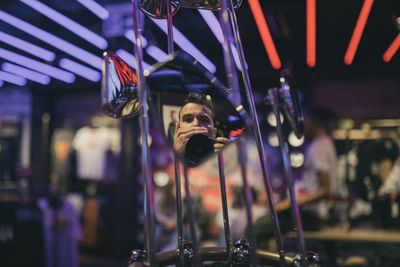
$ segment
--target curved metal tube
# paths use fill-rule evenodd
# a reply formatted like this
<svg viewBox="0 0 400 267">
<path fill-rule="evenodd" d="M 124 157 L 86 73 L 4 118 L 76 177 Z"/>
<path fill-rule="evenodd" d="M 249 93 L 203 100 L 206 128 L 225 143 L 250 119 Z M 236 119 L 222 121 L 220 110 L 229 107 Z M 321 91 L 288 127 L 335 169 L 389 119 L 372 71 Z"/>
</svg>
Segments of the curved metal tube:
<svg viewBox="0 0 400 267">
<path fill-rule="evenodd" d="M 288 186 L 289 197 L 291 205 L 290 204 L 291 209 L 292 217 L 294 221 L 297 232 L 298 238 L 298 246 L 300 253 L 302 264 L 303 266 L 305 261 L 304 257 L 306 250 L 305 241 L 302 223 L 299 207 L 297 203 L 294 188 L 294 183 L 291 170 L 291 165 L 287 143 L 284 141 L 282 133 L 282 127 L 280 119 L 279 105 L 278 90 L 277 88 L 273 88 L 267 91 L 271 100 L 277 123 L 277 129 L 279 144 L 285 172 L 285 176 Z"/>
<path fill-rule="evenodd" d="M 147 94 L 146 88 L 144 82 L 143 68 L 142 64 L 143 54 L 140 40 L 141 36 L 141 30 L 140 30 L 138 2 L 135 0 L 133 2 L 133 23 L 136 40 L 134 47 L 137 64 L 137 71 L 136 69 L 138 96 L 140 105 L 139 112 L 139 118 L 141 134 L 142 148 L 141 152 L 142 156 L 142 179 L 144 179 L 144 189 L 145 207 L 144 211 L 145 219 L 145 245 L 147 253 L 147 263 L 151 266 L 157 266 L 157 260 L 155 256 L 155 235 L 154 237 L 155 227 L 154 200 L 154 194 L 152 180 L 150 175 L 151 169 L 149 162 L 149 146 L 148 144 L 149 128 Z"/>
<path fill-rule="evenodd" d="M 242 70 L 242 75 L 244 82 L 248 104 L 249 104 L 250 114 L 252 119 L 253 129 L 255 135 L 261 167 L 263 175 L 264 184 L 266 189 L 270 210 L 274 225 L 274 229 L 275 237 L 281 260 L 281 265 L 285 267 L 284 253 L 284 249 L 282 237 L 281 233 L 272 190 L 270 184 L 269 177 L 267 173 L 265 156 L 262 137 L 261 134 L 252 91 L 249 75 L 247 70 L 247 66 L 242 45 L 237 23 L 237 19 L 233 7 L 232 0 L 229 0 L 229 7 L 228 9 L 233 27 L 234 34 L 237 47 Z"/>
</svg>

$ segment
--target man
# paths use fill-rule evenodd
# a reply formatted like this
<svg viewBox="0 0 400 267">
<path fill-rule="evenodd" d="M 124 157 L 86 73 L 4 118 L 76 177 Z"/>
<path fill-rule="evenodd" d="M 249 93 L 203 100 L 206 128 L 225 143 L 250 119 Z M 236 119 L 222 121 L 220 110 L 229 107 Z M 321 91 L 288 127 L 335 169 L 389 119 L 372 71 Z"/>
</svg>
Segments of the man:
<svg viewBox="0 0 400 267">
<path fill-rule="evenodd" d="M 300 207 L 302 222 L 305 230 L 316 230 L 328 222 L 329 209 L 328 200 L 335 183 L 336 173 L 336 150 L 332 139 L 330 133 L 336 118 L 333 112 L 327 109 L 314 107 L 307 110 L 305 116 L 305 136 L 310 142 L 307 147 L 305 154 L 305 161 L 300 181 L 295 183 L 296 198 L 297 202 Z M 261 218 L 257 221 L 255 226 L 257 238 L 260 246 L 267 246 L 266 239 L 273 237 L 273 226 L 270 214 Z M 290 210 L 290 202 L 288 198 L 276 205 L 277 210 L 282 233 L 292 230 L 294 226 Z"/>
<path fill-rule="evenodd" d="M 179 122 L 176 124 L 174 138 L 174 149 L 179 156 L 185 157 L 186 151 L 186 146 L 192 136 L 199 134 L 203 135 L 214 141 L 213 147 L 215 152 L 221 151 L 225 144 L 230 143 L 229 139 L 222 137 L 216 137 L 217 130 L 214 126 L 214 111 L 209 96 L 192 92 L 187 96 L 185 101 L 179 112 Z"/>
</svg>

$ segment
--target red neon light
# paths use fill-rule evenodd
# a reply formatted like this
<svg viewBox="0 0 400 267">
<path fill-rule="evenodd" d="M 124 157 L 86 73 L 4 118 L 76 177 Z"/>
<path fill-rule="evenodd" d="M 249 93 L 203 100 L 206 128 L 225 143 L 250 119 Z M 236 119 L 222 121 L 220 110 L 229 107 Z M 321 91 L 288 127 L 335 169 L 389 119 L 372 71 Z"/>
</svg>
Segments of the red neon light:
<svg viewBox="0 0 400 267">
<path fill-rule="evenodd" d="M 249 4 L 254 18 L 258 28 L 261 37 L 265 48 L 271 63 L 271 64 L 274 69 L 280 69 L 281 67 L 281 62 L 277 52 L 271 35 L 265 18 L 258 0 L 249 0 Z"/>
<path fill-rule="evenodd" d="M 400 32 L 395 39 L 383 55 L 382 57 L 383 61 L 388 62 L 392 59 L 393 55 L 396 53 L 400 46 Z"/>
<path fill-rule="evenodd" d="M 307 18 L 306 17 L 307 31 L 307 59 L 306 59 L 308 67 L 314 67 L 316 63 L 316 0 L 307 0 L 306 14 Z"/>
<path fill-rule="evenodd" d="M 364 0 L 364 2 L 359 16 L 352 36 L 347 50 L 344 59 L 345 64 L 349 65 L 352 64 L 354 57 L 360 41 L 363 32 L 370 12 L 373 2 L 373 0 Z"/>
</svg>

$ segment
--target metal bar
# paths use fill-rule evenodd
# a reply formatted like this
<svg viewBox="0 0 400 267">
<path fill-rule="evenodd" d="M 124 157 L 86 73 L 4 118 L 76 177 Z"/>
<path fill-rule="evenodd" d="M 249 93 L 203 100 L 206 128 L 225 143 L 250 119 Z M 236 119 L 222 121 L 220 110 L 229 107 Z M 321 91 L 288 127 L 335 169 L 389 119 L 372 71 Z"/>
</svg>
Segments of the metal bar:
<svg viewBox="0 0 400 267">
<path fill-rule="evenodd" d="M 218 160 L 219 174 L 220 182 L 221 196 L 222 204 L 223 218 L 224 230 L 225 236 L 226 250 L 228 261 L 229 266 L 232 266 L 232 260 L 231 243 L 231 239 L 229 221 L 228 208 L 226 190 L 226 186 L 224 168 L 224 164 L 223 155 L 222 151 L 218 153 Z"/>
<path fill-rule="evenodd" d="M 189 219 L 189 224 L 192 241 L 193 253 L 193 265 L 197 267 L 200 267 L 199 246 L 197 239 L 196 231 L 195 226 L 195 217 L 193 207 L 193 200 L 192 196 L 190 192 L 189 183 L 189 179 L 186 165 L 184 165 L 184 170 L 185 188 L 186 196 L 187 212 L 187 216 Z"/>
<path fill-rule="evenodd" d="M 180 168 L 180 164 L 178 158 L 178 157 L 175 152 L 174 154 L 174 165 L 175 175 L 176 197 L 177 219 L 178 241 L 178 245 L 180 261 L 180 266 L 184 266 L 183 240 L 184 242 L 183 230 L 183 226 L 182 205 L 182 196 L 181 187 Z"/>
<path fill-rule="evenodd" d="M 168 51 L 169 55 L 172 55 L 174 53 L 174 49 L 173 30 L 173 24 L 171 6 L 171 0 L 166 0 L 167 10 L 167 19 L 168 37 L 167 35 L 168 41 Z"/>
<path fill-rule="evenodd" d="M 269 97 L 272 104 L 276 119 L 277 123 L 277 130 L 280 149 L 285 173 L 285 177 L 288 185 L 288 189 L 289 197 L 291 205 L 290 206 L 292 215 L 295 225 L 297 231 L 298 239 L 297 238 L 301 259 L 301 265 L 305 267 L 305 255 L 306 249 L 303 229 L 301 217 L 298 204 L 297 203 L 294 188 L 294 183 L 292 174 L 291 169 L 291 164 L 290 160 L 288 147 L 287 142 L 284 141 L 282 133 L 282 125 L 280 119 L 279 105 L 278 92 L 278 88 L 273 88 L 268 91 Z"/>
<path fill-rule="evenodd" d="M 144 181 L 144 195 L 145 205 L 144 209 L 145 223 L 145 245 L 147 256 L 146 261 L 146 265 L 151 266 L 157 266 L 157 260 L 155 256 L 155 235 L 154 237 L 155 227 L 154 200 L 154 194 L 152 180 L 150 175 L 151 171 L 149 160 L 149 148 L 148 144 L 149 128 L 148 108 L 147 99 L 147 91 L 144 82 L 143 68 L 142 64 L 143 54 L 140 40 L 141 36 L 141 25 L 139 20 L 140 16 L 138 6 L 138 1 L 134 0 L 133 3 L 133 23 L 136 40 L 134 47 L 137 64 L 136 77 L 137 75 L 137 86 L 140 109 L 139 117 L 142 146 L 141 154 L 142 156 L 142 178 Z"/>
<path fill-rule="evenodd" d="M 237 49 L 238 49 L 239 57 L 242 69 L 242 75 L 244 82 L 246 94 L 251 116 L 254 134 L 255 135 L 258 151 L 264 183 L 266 190 L 271 214 L 274 226 L 275 237 L 279 253 L 282 266 L 285 266 L 285 259 L 283 243 L 282 237 L 279 225 L 279 221 L 277 215 L 273 193 L 270 184 L 269 177 L 267 173 L 265 156 L 264 151 L 263 142 L 261 134 L 257 115 L 251 86 L 245 58 L 238 27 L 237 23 L 237 19 L 234 11 L 233 6 L 232 0 L 230 0 L 229 3 L 230 5 L 228 9 L 233 27 Z"/>
<path fill-rule="evenodd" d="M 253 201 L 252 191 L 248 181 L 247 172 L 245 143 L 244 138 L 246 137 L 241 137 L 237 143 L 239 154 L 239 163 L 241 167 L 241 171 L 243 183 L 243 194 L 246 212 L 249 237 L 250 245 L 250 249 L 249 253 L 250 257 L 250 262 L 251 266 L 257 266 L 258 260 L 256 252 L 256 241 L 253 223 L 252 216 L 252 209 L 251 209 Z"/>
</svg>

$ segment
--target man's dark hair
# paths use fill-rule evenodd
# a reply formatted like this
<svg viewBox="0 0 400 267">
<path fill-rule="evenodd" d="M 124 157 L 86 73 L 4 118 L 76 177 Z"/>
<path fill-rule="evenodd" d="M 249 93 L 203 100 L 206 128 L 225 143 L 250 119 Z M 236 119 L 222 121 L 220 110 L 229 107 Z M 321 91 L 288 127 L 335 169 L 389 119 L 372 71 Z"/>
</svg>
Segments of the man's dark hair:
<svg viewBox="0 0 400 267">
<path fill-rule="evenodd" d="M 211 111 L 212 118 L 214 119 L 215 115 L 213 106 L 210 97 L 206 97 L 209 95 L 193 92 L 190 92 L 186 97 L 182 106 L 180 110 L 178 115 L 180 119 L 180 112 L 185 105 L 189 103 L 193 103 L 205 106 Z"/>
<path fill-rule="evenodd" d="M 320 126 L 324 128 L 329 134 L 335 128 L 337 120 L 337 116 L 335 112 L 332 110 L 328 108 L 320 107 L 316 106 L 312 106 L 305 109 L 305 113 L 315 124 Z"/>
</svg>

